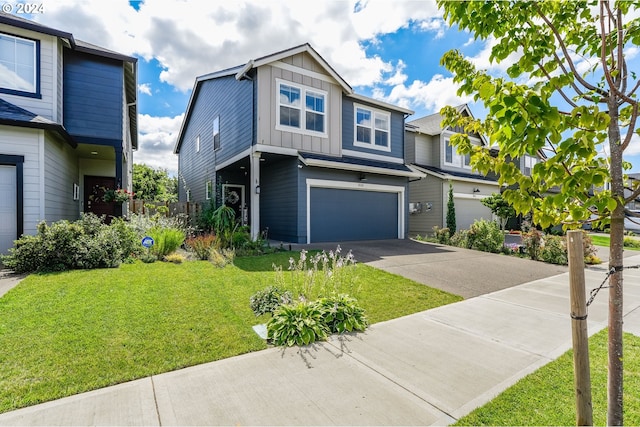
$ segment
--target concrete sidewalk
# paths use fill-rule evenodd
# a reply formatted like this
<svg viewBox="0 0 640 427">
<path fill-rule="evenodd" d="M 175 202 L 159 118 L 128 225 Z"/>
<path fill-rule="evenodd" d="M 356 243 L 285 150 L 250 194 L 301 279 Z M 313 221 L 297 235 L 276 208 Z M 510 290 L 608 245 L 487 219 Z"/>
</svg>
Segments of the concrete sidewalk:
<svg viewBox="0 0 640 427">
<path fill-rule="evenodd" d="M 333 337 L 329 341 L 302 348 L 274 348 L 151 377 L 31 407 L 0 415 L 0 425 L 369 425 L 442 425 L 450 423 L 491 399 L 524 376 L 556 358 L 571 347 L 568 272 L 372 326 L 365 333 Z M 640 270 L 625 270 L 625 330 L 640 336 Z M 606 326 L 608 293 L 604 289 L 589 308 L 589 333 L 593 334 Z M 603 269 L 586 269 L 587 291 L 598 286 L 606 276 Z M 626 259 L 627 266 L 640 264 L 639 254 Z"/>
</svg>

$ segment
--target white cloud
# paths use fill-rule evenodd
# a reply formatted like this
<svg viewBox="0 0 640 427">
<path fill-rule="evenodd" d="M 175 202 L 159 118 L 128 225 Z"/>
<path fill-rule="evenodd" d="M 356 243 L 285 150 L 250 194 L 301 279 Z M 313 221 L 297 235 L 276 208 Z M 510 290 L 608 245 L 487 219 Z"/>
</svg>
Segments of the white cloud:
<svg viewBox="0 0 640 427">
<path fill-rule="evenodd" d="M 147 95 L 152 96 L 151 87 L 150 83 L 143 83 L 138 85 L 138 90 L 139 92 Z"/>
<path fill-rule="evenodd" d="M 385 75 L 393 70 L 393 66 L 379 57 L 367 57 L 362 41 L 374 41 L 380 35 L 392 33 L 413 23 L 437 34 L 444 30 L 444 22 L 434 1 L 377 1 L 357 2 L 352 0 L 303 2 L 295 0 L 247 0 L 230 2 L 221 0 L 156 0 L 143 2 L 137 12 L 126 0 L 58 0 L 47 4 L 47 13 L 35 17 L 41 23 L 70 32 L 80 39 L 130 55 L 136 54 L 147 60 L 156 58 L 163 68 L 161 80 L 185 92 L 191 89 L 196 76 L 245 63 L 250 59 L 308 42 L 354 87 L 380 83 Z"/>
<path fill-rule="evenodd" d="M 178 157 L 173 152 L 179 130 L 183 120 L 184 114 L 173 117 L 155 117 L 145 114 L 139 115 L 138 124 L 139 135 L 138 142 L 138 149 L 134 154 L 134 163 L 142 163 L 157 168 L 162 168 L 167 169 L 170 175 L 176 176 L 178 169 Z"/>
<path fill-rule="evenodd" d="M 393 87 L 388 95 L 385 95 L 383 90 L 379 88 L 374 91 L 373 96 L 377 98 L 393 104 L 408 108 L 416 109 L 421 108 L 430 112 L 435 112 L 447 105 L 458 105 L 471 102 L 472 96 L 465 96 L 461 97 L 457 95 L 458 85 L 453 82 L 453 78 L 437 74 L 428 83 L 418 80 L 414 80 L 410 85 L 400 84 Z"/>
<path fill-rule="evenodd" d="M 428 19 L 423 21 L 418 25 L 421 30 L 436 32 L 436 39 L 439 39 L 445 36 L 445 21 L 441 18 L 435 18 L 433 19 Z"/>
</svg>

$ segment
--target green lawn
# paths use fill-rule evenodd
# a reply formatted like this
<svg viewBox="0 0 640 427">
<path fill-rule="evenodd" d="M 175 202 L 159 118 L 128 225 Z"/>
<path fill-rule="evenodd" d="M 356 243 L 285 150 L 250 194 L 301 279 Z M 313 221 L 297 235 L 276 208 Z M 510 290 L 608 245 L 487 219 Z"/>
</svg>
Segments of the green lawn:
<svg viewBox="0 0 640 427">
<path fill-rule="evenodd" d="M 516 425 L 530 426 L 545 425 L 575 425 L 576 420 L 575 409 L 575 397 L 573 383 L 573 353 L 569 351 L 559 358 L 521 380 L 484 406 L 475 410 L 465 417 L 461 418 L 455 425 L 493 425 L 497 426 Z M 629 334 L 624 334 L 624 425 L 640 425 L 640 337 Z M 607 353 L 607 331 L 604 330 L 590 338 L 590 358 L 594 425 L 606 425 Z"/>
<path fill-rule="evenodd" d="M 590 234 L 591 239 L 593 244 L 597 246 L 609 247 L 610 245 L 610 237 L 607 235 L 598 235 Z M 640 247 L 633 247 L 625 244 L 624 249 L 627 250 L 640 250 Z M 631 239 L 631 237 L 627 236 L 625 237 Z"/>
<path fill-rule="evenodd" d="M 291 252 L 257 257 L 237 258 L 234 264 L 219 270 L 204 260 L 178 264 L 163 263 L 123 265 L 119 268 L 36 275 L 30 275 L 0 300 L 0 413 L 6 411 L 134 379 L 266 348 L 266 344 L 253 331 L 251 326 L 266 321 L 266 316 L 256 319 L 249 307 L 249 297 L 256 291 L 274 283 L 273 262 L 287 267 Z M 358 297 L 372 323 L 386 320 L 457 301 L 461 298 L 364 265 L 357 265 L 357 276 L 362 287 Z"/>
</svg>

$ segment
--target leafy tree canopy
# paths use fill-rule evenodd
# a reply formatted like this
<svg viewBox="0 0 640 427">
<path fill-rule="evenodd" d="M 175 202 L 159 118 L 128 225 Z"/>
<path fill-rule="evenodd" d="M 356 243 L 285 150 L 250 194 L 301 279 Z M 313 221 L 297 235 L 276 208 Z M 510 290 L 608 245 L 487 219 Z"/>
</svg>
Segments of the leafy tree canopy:
<svg viewBox="0 0 640 427">
<path fill-rule="evenodd" d="M 169 177 L 167 170 L 162 168 L 156 169 L 144 164 L 133 164 L 133 189 L 136 199 L 142 199 L 147 201 L 166 202 L 172 202 L 177 201 L 177 178 L 173 177 Z"/>
<path fill-rule="evenodd" d="M 481 200 L 481 203 L 486 206 L 497 216 L 501 219 L 501 229 L 504 229 L 507 222 L 509 218 L 516 216 L 516 212 L 514 208 L 504 199 L 500 193 L 495 193 Z"/>
</svg>

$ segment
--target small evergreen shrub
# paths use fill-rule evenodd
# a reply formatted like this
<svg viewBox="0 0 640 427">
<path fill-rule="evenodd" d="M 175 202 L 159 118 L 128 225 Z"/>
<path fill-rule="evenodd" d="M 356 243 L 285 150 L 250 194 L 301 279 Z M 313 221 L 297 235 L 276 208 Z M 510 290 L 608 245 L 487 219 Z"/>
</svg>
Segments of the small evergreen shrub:
<svg viewBox="0 0 640 427">
<path fill-rule="evenodd" d="M 540 257 L 542 261 L 554 264 L 564 265 L 568 264 L 568 258 L 565 238 L 553 235 L 547 235 L 544 239 L 544 245 L 540 253 Z"/>
<path fill-rule="evenodd" d="M 326 339 L 329 332 L 324 320 L 324 311 L 321 305 L 316 301 L 301 301 L 294 304 L 286 305 L 282 305 L 273 312 L 273 317 L 267 322 L 267 337 L 276 345 L 280 346 L 307 345 L 316 341 Z"/>
<path fill-rule="evenodd" d="M 287 290 L 284 290 L 276 286 L 270 286 L 262 290 L 257 292 L 250 297 L 250 307 L 256 316 L 256 317 L 265 314 L 274 312 L 279 307 L 284 304 L 291 304 L 293 299 L 291 292 Z"/>
<path fill-rule="evenodd" d="M 195 253 L 197 257 L 201 260 L 208 260 L 209 258 L 210 252 L 215 243 L 216 237 L 212 234 L 203 234 L 186 239 L 185 243 L 188 249 Z"/>
<path fill-rule="evenodd" d="M 318 302 L 323 312 L 323 320 L 328 330 L 332 333 L 340 333 L 356 331 L 364 331 L 368 324 L 364 309 L 359 306 L 356 299 L 345 294 L 341 294 L 328 297 L 320 298 Z"/>
<path fill-rule="evenodd" d="M 140 255 L 139 259 L 144 263 L 153 263 L 157 261 L 158 259 L 156 255 L 149 251 L 145 251 Z"/>
<path fill-rule="evenodd" d="M 499 253 L 504 245 L 504 235 L 501 230 L 499 225 L 495 222 L 482 219 L 474 221 L 469 230 L 467 236 L 467 245 L 472 249 L 488 252 Z"/>
</svg>

